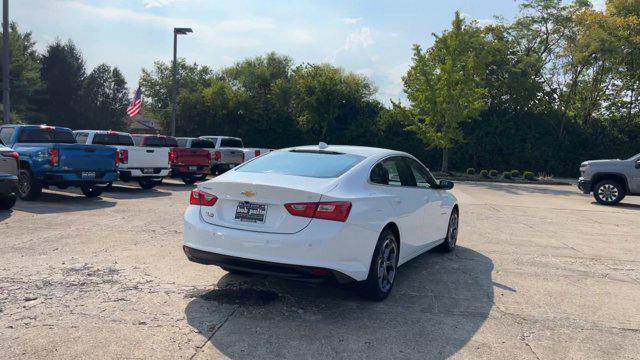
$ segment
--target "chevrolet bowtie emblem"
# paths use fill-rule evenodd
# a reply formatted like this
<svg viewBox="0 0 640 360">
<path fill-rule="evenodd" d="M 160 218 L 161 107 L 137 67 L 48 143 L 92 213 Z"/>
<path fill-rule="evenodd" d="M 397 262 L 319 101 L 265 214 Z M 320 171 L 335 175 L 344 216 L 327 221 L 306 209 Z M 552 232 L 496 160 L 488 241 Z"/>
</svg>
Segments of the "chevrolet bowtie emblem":
<svg viewBox="0 0 640 360">
<path fill-rule="evenodd" d="M 243 195 L 247 197 L 252 197 L 256 195 L 256 193 L 251 191 L 245 191 L 241 193 Z"/>
</svg>

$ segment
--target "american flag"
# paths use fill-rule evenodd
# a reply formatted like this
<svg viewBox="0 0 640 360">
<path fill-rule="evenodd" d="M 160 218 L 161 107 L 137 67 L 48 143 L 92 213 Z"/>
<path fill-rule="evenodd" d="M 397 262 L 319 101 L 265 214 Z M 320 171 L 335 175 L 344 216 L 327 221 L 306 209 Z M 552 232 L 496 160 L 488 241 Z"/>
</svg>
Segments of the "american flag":
<svg viewBox="0 0 640 360">
<path fill-rule="evenodd" d="M 141 96 L 141 90 L 139 87 L 136 91 L 133 101 L 127 109 L 127 113 L 129 117 L 134 117 L 140 113 L 142 105 Z"/>
</svg>

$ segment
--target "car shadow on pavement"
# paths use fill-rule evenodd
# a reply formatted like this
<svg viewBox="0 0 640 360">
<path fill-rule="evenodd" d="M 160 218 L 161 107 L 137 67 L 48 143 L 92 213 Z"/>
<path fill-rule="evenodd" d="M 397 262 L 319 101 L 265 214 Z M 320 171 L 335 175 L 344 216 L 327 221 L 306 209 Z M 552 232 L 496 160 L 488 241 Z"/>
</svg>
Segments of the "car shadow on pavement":
<svg viewBox="0 0 640 360">
<path fill-rule="evenodd" d="M 581 195 L 582 193 L 575 187 L 567 185 L 555 185 L 533 184 L 513 184 L 501 183 L 479 182 L 464 182 L 465 186 L 481 188 L 486 189 L 503 192 L 514 195 L 529 194 L 560 195 Z M 558 188 L 562 186 L 562 189 Z"/>
<path fill-rule="evenodd" d="M 633 210 L 640 211 L 640 204 L 636 204 L 625 202 L 621 202 L 615 205 L 611 206 L 606 206 L 602 205 L 595 201 L 594 200 L 591 204 L 595 206 L 599 206 L 607 208 L 618 209 Z"/>
<path fill-rule="evenodd" d="M 107 208 L 115 206 L 116 202 L 105 200 L 101 198 L 88 198 L 79 193 L 67 192 L 51 192 L 44 190 L 38 200 L 30 201 L 26 201 L 18 200 L 14 208 L 15 211 L 21 211 L 36 214 L 49 214 L 84 211 Z"/>
<path fill-rule="evenodd" d="M 170 196 L 171 194 L 169 192 L 159 191 L 156 189 L 150 189 L 146 190 L 141 188 L 136 185 L 129 186 L 125 186 L 118 184 L 114 184 L 110 189 L 105 191 L 101 196 L 102 198 L 124 200 L 131 200 L 149 198 Z"/>
<path fill-rule="evenodd" d="M 0 222 L 1 222 L 11 217 L 13 210 L 0 210 Z"/>
<path fill-rule="evenodd" d="M 384 302 L 375 302 L 362 299 L 349 289 L 326 285 L 312 285 L 263 276 L 224 275 L 219 281 L 217 288 L 192 294 L 185 311 L 188 323 L 219 351 L 231 359 L 282 358 L 303 359 L 350 358 L 390 358 L 443 359 L 455 354 L 471 339 L 488 317 L 493 305 L 492 260 L 480 253 L 460 246 L 453 254 L 429 252 L 400 267 L 393 294 Z"/>
</svg>

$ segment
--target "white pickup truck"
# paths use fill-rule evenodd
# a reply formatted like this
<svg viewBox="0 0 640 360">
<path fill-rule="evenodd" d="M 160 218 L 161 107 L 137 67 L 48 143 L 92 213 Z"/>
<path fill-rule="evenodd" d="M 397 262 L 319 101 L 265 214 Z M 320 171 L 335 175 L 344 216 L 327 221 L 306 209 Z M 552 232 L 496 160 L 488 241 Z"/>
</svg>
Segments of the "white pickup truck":
<svg viewBox="0 0 640 360">
<path fill-rule="evenodd" d="M 77 143 L 86 144 L 105 145 L 117 148 L 119 179 L 125 182 L 136 180 L 143 189 L 151 189 L 160 183 L 164 177 L 168 176 L 170 172 L 169 157 L 169 148 L 161 148 L 139 147 L 134 145 L 134 141 L 130 134 L 122 132 L 98 130 L 78 130 L 74 132 Z"/>
<path fill-rule="evenodd" d="M 252 148 L 245 148 L 243 144 L 242 139 L 234 137 L 224 136 L 200 136 L 201 139 L 206 139 L 212 141 L 215 145 L 216 152 L 213 153 L 212 174 L 221 174 L 245 161 L 272 151 L 272 149 Z"/>
</svg>

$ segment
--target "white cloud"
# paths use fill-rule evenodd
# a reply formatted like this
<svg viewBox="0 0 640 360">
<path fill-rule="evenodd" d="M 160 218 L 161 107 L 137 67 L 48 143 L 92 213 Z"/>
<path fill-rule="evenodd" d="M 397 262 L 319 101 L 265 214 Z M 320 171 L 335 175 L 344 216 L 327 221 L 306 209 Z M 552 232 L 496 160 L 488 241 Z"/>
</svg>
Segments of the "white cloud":
<svg viewBox="0 0 640 360">
<path fill-rule="evenodd" d="M 605 0 L 591 0 L 591 4 L 592 3 L 594 9 L 600 11 L 605 11 L 606 8 L 606 4 Z"/>
<path fill-rule="evenodd" d="M 364 27 L 354 31 L 348 35 L 346 42 L 344 46 L 344 50 L 348 50 L 354 48 L 366 48 L 374 44 L 374 40 L 370 28 Z"/>
<path fill-rule="evenodd" d="M 340 20 L 345 23 L 350 25 L 354 25 L 362 21 L 362 17 L 355 18 L 347 17 L 345 18 L 341 18 Z"/>
<path fill-rule="evenodd" d="M 465 13 L 461 13 L 461 17 L 467 20 L 471 21 L 475 21 L 478 25 L 482 27 L 495 24 L 498 22 L 494 19 L 478 19 L 474 18 L 470 15 Z"/>
</svg>

